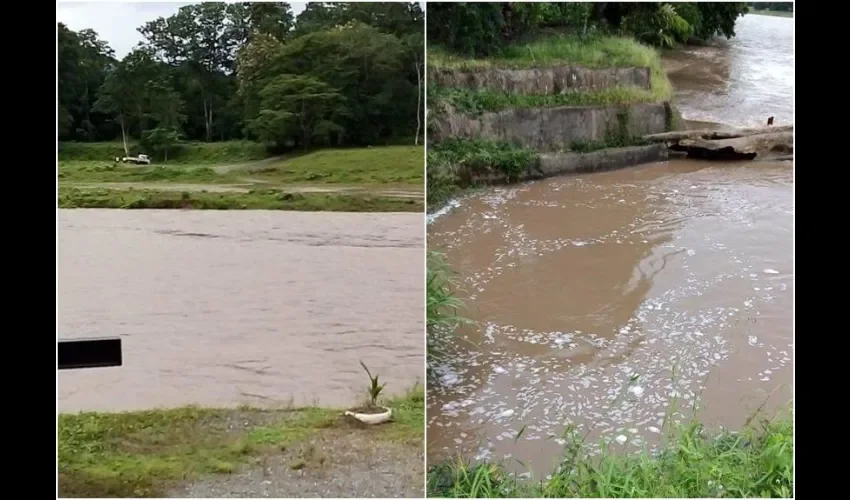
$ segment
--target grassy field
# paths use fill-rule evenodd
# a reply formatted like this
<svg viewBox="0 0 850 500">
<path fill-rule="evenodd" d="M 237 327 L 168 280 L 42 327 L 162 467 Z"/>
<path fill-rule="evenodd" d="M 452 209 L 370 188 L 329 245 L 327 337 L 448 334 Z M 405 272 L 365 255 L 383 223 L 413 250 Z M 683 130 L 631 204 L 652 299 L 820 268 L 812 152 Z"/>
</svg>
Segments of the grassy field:
<svg viewBox="0 0 850 500">
<path fill-rule="evenodd" d="M 793 425 L 790 417 L 764 423 L 761 428 L 748 428 L 739 433 L 723 432 L 711 434 L 695 424 L 680 430 L 666 451 L 656 456 L 644 455 L 629 457 L 604 451 L 601 457 L 585 458 L 584 445 L 568 446 L 561 467 L 549 479 L 534 481 L 521 481 L 506 473 L 502 465 L 486 463 L 473 465 L 464 461 L 446 462 L 430 468 L 428 476 L 428 497 L 485 498 L 530 497 L 535 498 L 635 498 L 775 497 L 788 498 L 793 496 Z"/>
<path fill-rule="evenodd" d="M 59 205 L 63 208 L 183 208 L 206 209 L 263 209 L 327 211 L 422 211 L 421 197 L 424 186 L 424 148 L 420 146 L 386 146 L 370 148 L 328 149 L 281 157 L 264 157 L 263 149 L 252 143 L 216 143 L 196 145 L 186 151 L 179 161 L 138 166 L 110 161 L 110 155 L 121 143 L 61 144 L 58 174 L 60 188 Z"/>
<path fill-rule="evenodd" d="M 237 163 L 245 160 L 241 154 L 225 158 L 218 143 L 209 144 L 211 153 L 192 156 L 192 163 L 169 163 L 143 166 L 115 163 L 108 154 L 100 154 L 110 143 L 87 144 L 85 151 L 73 151 L 64 158 L 60 153 L 59 174 L 60 184 L 79 182 L 173 182 L 228 183 L 245 182 L 246 177 L 257 183 L 282 185 L 292 183 L 331 184 L 405 184 L 420 188 L 424 177 L 424 148 L 420 146 L 390 146 L 370 148 L 335 149 L 320 150 L 301 155 Z M 203 162 L 217 155 L 217 162 Z"/>
<path fill-rule="evenodd" d="M 214 143 L 194 142 L 184 143 L 173 152 L 169 154 L 168 164 L 219 164 L 227 162 L 239 162 L 260 160 L 269 156 L 266 146 L 260 143 L 248 141 L 226 141 Z M 58 161 L 88 160 L 97 161 L 110 161 L 116 157 L 124 157 L 125 153 L 122 142 L 117 141 L 92 143 L 70 142 L 63 142 L 59 144 Z M 137 142 L 131 141 L 127 145 L 132 157 L 143 152 Z"/>
<path fill-rule="evenodd" d="M 305 443 L 313 437 L 332 441 L 340 436 L 367 434 L 370 441 L 395 443 L 415 454 L 421 453 L 424 439 L 424 391 L 419 386 L 405 396 L 387 402 L 393 409 L 393 422 L 376 426 L 366 426 L 342 416 L 341 411 L 315 408 L 284 410 L 184 408 L 138 412 L 60 414 L 58 428 L 59 450 L 59 487 L 61 496 L 82 497 L 138 497 L 163 496 L 174 486 L 211 475 L 233 474 L 242 466 L 260 463 L 272 456 L 284 456 L 292 470 L 320 467 L 329 458 Z"/>
<path fill-rule="evenodd" d="M 130 209 L 195 209 L 228 210 L 280 210 L 303 211 L 370 212 L 422 212 L 424 208 L 423 201 L 418 198 L 389 197 L 370 194 L 304 193 L 294 193 L 267 188 L 243 192 L 207 192 L 173 191 L 142 189 L 129 189 L 123 190 L 100 188 L 88 188 L 60 187 L 58 203 L 59 208 L 107 208 Z"/>
</svg>

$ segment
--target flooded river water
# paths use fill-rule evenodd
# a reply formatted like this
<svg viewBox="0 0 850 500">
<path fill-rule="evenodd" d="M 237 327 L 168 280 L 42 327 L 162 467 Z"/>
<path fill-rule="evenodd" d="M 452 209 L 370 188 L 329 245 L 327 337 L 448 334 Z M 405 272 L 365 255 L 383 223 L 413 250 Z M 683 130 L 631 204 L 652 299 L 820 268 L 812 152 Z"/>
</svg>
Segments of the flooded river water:
<svg viewBox="0 0 850 500">
<path fill-rule="evenodd" d="M 63 371 L 59 377 L 59 406 L 62 411 L 143 409 L 191 404 L 211 406 L 305 404 L 343 406 L 363 398 L 368 380 L 359 363 L 360 359 L 387 384 L 387 393 L 401 393 L 423 376 L 423 293 L 424 268 L 422 215 L 412 214 L 363 214 L 248 211 L 59 210 L 58 317 L 60 338 L 122 336 L 124 349 L 124 367 Z"/>
<path fill-rule="evenodd" d="M 511 470 L 546 475 L 563 451 L 562 433 L 571 425 L 590 438 L 626 451 L 655 445 L 669 420 L 684 422 L 697 410 L 700 420 L 711 426 L 741 427 L 759 408 L 767 415 L 787 406 L 792 394 L 793 324 L 793 163 L 720 163 L 673 160 L 618 171 L 563 177 L 493 189 L 484 194 L 463 200 L 457 208 L 429 223 L 429 247 L 442 250 L 459 275 L 458 292 L 467 304 L 461 314 L 477 322 L 460 330 L 448 347 L 451 361 L 433 366 L 441 382 L 428 386 L 428 452 L 430 462 L 458 455 L 506 462 Z M 784 119 L 793 115 L 793 54 L 790 59 L 791 87 L 784 78 L 743 85 L 743 72 L 756 67 L 777 74 L 787 72 L 788 58 L 774 53 L 793 49 L 753 34 L 751 30 L 793 30 L 793 20 L 748 15 L 737 26 L 739 37 L 717 47 L 686 50 L 712 52 L 712 60 L 729 71 L 717 73 L 714 86 L 681 72 L 673 79 L 685 118 L 746 125 L 748 112 L 735 104 L 751 98 L 774 104 L 759 106 L 759 116 L 768 113 Z M 701 115 L 703 102 L 695 96 L 710 94 L 717 108 Z"/>
</svg>

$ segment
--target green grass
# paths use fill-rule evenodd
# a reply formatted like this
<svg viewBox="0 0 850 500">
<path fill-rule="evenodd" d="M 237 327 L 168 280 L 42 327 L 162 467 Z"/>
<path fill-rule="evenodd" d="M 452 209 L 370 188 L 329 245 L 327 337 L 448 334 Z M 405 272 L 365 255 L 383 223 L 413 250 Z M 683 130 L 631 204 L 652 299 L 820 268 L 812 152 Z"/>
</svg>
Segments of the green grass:
<svg viewBox="0 0 850 500">
<path fill-rule="evenodd" d="M 520 481 L 509 475 L 501 465 L 488 463 L 474 465 L 462 460 L 441 463 L 431 468 L 428 474 L 428 497 L 484 498 L 528 497 L 537 498 L 625 498 L 778 497 L 787 498 L 793 496 L 793 423 L 789 417 L 764 423 L 758 430 L 750 427 L 739 433 L 726 431 L 710 434 L 697 424 L 682 428 L 665 452 L 657 456 L 624 456 L 605 451 L 601 457 L 587 459 L 581 444 L 566 451 L 563 464 L 548 481 Z"/>
<path fill-rule="evenodd" d="M 233 472 L 240 465 L 270 454 L 279 453 L 318 433 L 334 430 L 349 432 L 369 432 L 377 439 L 401 440 L 421 446 L 424 429 L 424 391 L 415 388 L 406 395 L 388 402 L 394 409 L 394 422 L 366 428 L 350 424 L 338 410 L 311 408 L 291 410 L 229 409 L 205 409 L 192 407 L 138 412 L 60 414 L 58 426 L 59 493 L 66 497 L 141 497 L 162 496 L 178 482 L 209 474 Z"/>
<path fill-rule="evenodd" d="M 468 323 L 470 320 L 460 315 L 459 310 L 463 308 L 465 304 L 455 295 L 456 277 L 455 273 L 447 263 L 443 254 L 434 250 L 429 250 L 427 256 L 426 289 L 426 323 L 428 371 L 431 379 L 431 367 L 433 363 L 443 362 L 447 357 L 444 348 L 445 342 L 458 326 Z"/>
<path fill-rule="evenodd" d="M 521 69 L 558 66 L 568 64 L 590 68 L 639 67 L 650 67 L 652 85 L 651 94 L 656 101 L 668 100 L 672 95 L 672 87 L 663 68 L 659 52 L 653 48 L 639 43 L 630 38 L 605 36 L 583 38 L 575 35 L 547 35 L 526 43 L 518 43 L 507 46 L 500 56 L 494 58 L 480 59 L 466 58 L 452 54 L 438 47 L 428 46 L 428 65 L 435 68 L 470 70 L 489 68 L 514 68 Z"/>
<path fill-rule="evenodd" d="M 249 141 L 224 141 L 211 143 L 197 142 L 187 142 L 182 144 L 174 151 L 169 153 L 169 159 L 168 164 L 212 164 L 235 163 L 259 160 L 269 156 L 265 144 Z M 110 161 L 117 157 L 125 157 L 122 142 L 118 141 L 106 142 L 87 143 L 77 142 L 63 142 L 59 144 L 58 160 L 63 161 Z M 136 141 L 132 141 L 127 143 L 132 156 L 143 152 Z"/>
<path fill-rule="evenodd" d="M 107 161 L 77 160 L 59 161 L 58 176 L 60 183 L 71 182 L 97 183 L 106 182 L 148 182 L 212 183 L 221 183 L 238 182 L 234 176 L 217 174 L 212 168 L 205 166 L 135 166 Z"/>
<path fill-rule="evenodd" d="M 141 182 L 163 182 L 213 184 L 252 182 L 281 186 L 292 183 L 372 185 L 377 184 L 421 187 L 424 179 L 424 146 L 384 146 L 371 148 L 325 149 L 276 161 L 267 161 L 254 165 L 248 164 L 236 169 L 226 169 L 219 173 L 214 169 L 212 163 L 205 165 L 197 155 L 192 157 L 198 161 L 192 164 L 181 163 L 153 164 L 149 166 L 135 166 L 113 162 L 106 154 L 101 160 L 84 159 L 60 160 L 58 166 L 60 183 Z M 85 155 L 95 156 L 89 151 L 85 151 Z"/>
<path fill-rule="evenodd" d="M 622 134 L 612 133 L 606 135 L 605 139 L 597 141 L 591 141 L 575 142 L 570 145 L 569 150 L 576 153 L 586 153 L 611 148 L 615 148 L 635 146 L 643 146 L 651 143 L 641 136 L 630 136 Z"/>
<path fill-rule="evenodd" d="M 425 175 L 424 146 L 385 146 L 370 148 L 323 149 L 290 159 L 267 165 L 260 169 L 250 172 L 252 177 L 266 178 L 281 182 L 295 182 L 357 184 L 405 184 L 421 186 Z"/>
<path fill-rule="evenodd" d="M 512 108 L 534 108 L 560 106 L 588 106 L 623 105 L 654 102 L 658 99 L 652 91 L 630 87 L 618 87 L 593 91 L 571 91 L 558 94 L 517 94 L 497 91 L 450 88 L 441 88 L 435 89 L 435 96 L 446 101 L 459 111 L 473 115 L 489 111 L 499 111 Z"/>
<path fill-rule="evenodd" d="M 428 210 L 434 210 L 441 206 L 450 198 L 466 188 L 474 187 L 472 176 L 489 170 L 505 175 L 509 182 L 514 181 L 521 173 L 537 164 L 539 156 L 534 150 L 510 144 L 485 140 L 451 139 L 430 146 L 428 154 L 428 179 L 427 196 Z"/>
<path fill-rule="evenodd" d="M 417 384 L 402 396 L 390 399 L 385 403 L 393 409 L 393 425 L 386 428 L 377 436 L 382 439 L 405 442 L 412 445 L 423 446 L 425 430 L 425 413 L 424 409 L 425 399 L 425 390 L 423 386 Z"/>
<path fill-rule="evenodd" d="M 175 192 L 148 190 L 83 189 L 60 186 L 58 204 L 59 208 L 112 208 L 135 209 L 203 209 L 226 210 L 276 210 L 354 212 L 422 212 L 424 207 L 421 200 L 383 197 L 361 194 L 288 193 L 283 191 L 270 189 L 253 191 L 247 193 Z"/>
</svg>

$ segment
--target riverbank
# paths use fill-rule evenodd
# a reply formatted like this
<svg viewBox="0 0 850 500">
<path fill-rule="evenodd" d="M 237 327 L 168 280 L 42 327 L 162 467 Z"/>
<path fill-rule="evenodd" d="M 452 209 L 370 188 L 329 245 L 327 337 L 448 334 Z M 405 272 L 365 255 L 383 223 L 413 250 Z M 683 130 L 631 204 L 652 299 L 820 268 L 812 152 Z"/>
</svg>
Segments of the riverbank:
<svg viewBox="0 0 850 500">
<path fill-rule="evenodd" d="M 546 35 L 532 42 L 507 47 L 498 58 L 480 59 L 459 57 L 439 48 L 429 49 L 429 105 L 432 117 L 429 124 L 428 178 L 428 213 L 437 212 L 449 199 L 470 188 L 587 170 L 583 165 L 600 163 L 598 157 L 582 158 L 587 154 L 609 149 L 648 146 L 642 135 L 674 130 L 684 126 L 671 102 L 672 90 L 657 50 L 627 38 L 603 36 L 584 39 L 570 35 Z M 628 155 L 614 154 L 628 165 Z"/>
<path fill-rule="evenodd" d="M 420 146 L 388 146 L 371 148 L 329 149 L 285 156 L 267 157 L 264 149 L 253 143 L 215 143 L 194 145 L 169 162 L 143 166 L 117 163 L 108 159 L 122 152 L 121 144 L 112 143 L 70 144 L 60 145 L 58 170 L 60 208 L 183 208 L 206 209 L 252 209 L 372 212 L 415 212 L 423 209 L 424 148 Z"/>
<path fill-rule="evenodd" d="M 367 194 L 310 193 L 288 192 L 284 190 L 264 189 L 241 192 L 176 191 L 149 189 L 111 189 L 95 186 L 91 188 L 59 187 L 58 208 L 165 209 L 249 210 L 327 211 L 332 212 L 421 212 L 424 207 L 421 199 L 379 196 Z"/>
<path fill-rule="evenodd" d="M 782 11 L 777 11 L 765 9 L 766 10 L 758 9 L 753 9 L 751 6 L 749 14 L 752 15 L 758 15 L 775 17 L 794 18 L 794 12 Z"/>
<path fill-rule="evenodd" d="M 386 424 L 367 426 L 343 416 L 340 410 L 313 408 L 274 410 L 251 408 L 225 409 L 183 408 L 137 412 L 60 414 L 58 428 L 59 452 L 59 495 L 67 497 L 205 497 L 228 496 L 256 497 L 367 496 L 390 497 L 422 497 L 424 418 L 424 390 L 418 386 L 404 396 L 386 402 L 393 410 L 393 420 Z"/>
<path fill-rule="evenodd" d="M 428 475 L 428 497 L 505 498 L 519 497 L 542 498 L 641 498 L 770 497 L 791 498 L 794 492 L 793 420 L 790 416 L 767 421 L 760 426 L 750 426 L 739 432 L 724 431 L 709 433 L 699 423 L 678 429 L 671 439 L 666 451 L 657 455 L 626 456 L 615 452 L 616 446 L 602 448 L 602 456 L 588 457 L 589 445 L 577 441 L 566 447 L 563 461 L 558 471 L 537 481 L 507 474 L 501 465 L 492 463 L 446 462 L 430 468 Z"/>
</svg>

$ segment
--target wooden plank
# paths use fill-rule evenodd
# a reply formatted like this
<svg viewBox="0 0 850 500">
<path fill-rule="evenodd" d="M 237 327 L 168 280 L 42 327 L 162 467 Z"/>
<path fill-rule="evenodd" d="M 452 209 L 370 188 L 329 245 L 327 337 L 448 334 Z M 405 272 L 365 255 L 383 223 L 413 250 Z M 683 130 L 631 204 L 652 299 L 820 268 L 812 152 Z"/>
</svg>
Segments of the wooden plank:
<svg viewBox="0 0 850 500">
<path fill-rule="evenodd" d="M 120 337 L 112 337 L 108 338 L 94 338 L 58 341 L 58 370 L 89 368 L 122 366 L 123 362 L 122 344 Z"/>
</svg>

